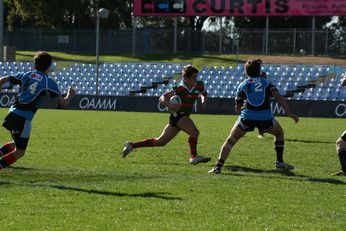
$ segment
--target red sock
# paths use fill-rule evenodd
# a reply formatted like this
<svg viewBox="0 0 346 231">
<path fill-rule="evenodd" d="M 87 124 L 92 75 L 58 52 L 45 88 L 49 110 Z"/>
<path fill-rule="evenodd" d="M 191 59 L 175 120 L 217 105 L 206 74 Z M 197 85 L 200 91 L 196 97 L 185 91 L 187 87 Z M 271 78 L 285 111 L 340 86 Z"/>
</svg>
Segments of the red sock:
<svg viewBox="0 0 346 231">
<path fill-rule="evenodd" d="M 191 158 L 195 158 L 197 155 L 197 148 L 198 138 L 196 137 L 189 137 L 188 141 L 190 149 L 191 156 L 189 157 Z"/>
<path fill-rule="evenodd" d="M 15 158 L 13 154 L 14 154 L 14 150 L 13 152 L 11 152 L 4 156 L 0 161 L 0 169 L 3 168 L 7 167 L 11 165 L 15 162 L 16 162 L 17 159 Z"/>
<path fill-rule="evenodd" d="M 130 143 L 133 149 L 137 148 L 146 147 L 153 147 L 154 145 L 154 140 L 156 139 L 152 138 L 151 139 L 147 139 L 140 141 L 136 142 L 132 142 Z"/>
<path fill-rule="evenodd" d="M 11 143 L 5 143 L 4 145 L 0 147 L 0 156 L 3 156 L 15 150 L 15 146 Z"/>
</svg>

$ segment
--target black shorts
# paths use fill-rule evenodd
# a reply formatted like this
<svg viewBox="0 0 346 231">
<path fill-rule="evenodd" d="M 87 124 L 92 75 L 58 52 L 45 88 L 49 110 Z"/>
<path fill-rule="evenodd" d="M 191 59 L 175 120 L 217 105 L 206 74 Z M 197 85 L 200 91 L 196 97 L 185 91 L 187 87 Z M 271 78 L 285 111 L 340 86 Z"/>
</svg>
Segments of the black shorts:
<svg viewBox="0 0 346 231">
<path fill-rule="evenodd" d="M 174 127 L 177 127 L 177 124 L 180 119 L 184 116 L 188 116 L 190 115 L 184 112 L 178 112 L 176 113 L 171 113 L 169 121 L 169 124 Z"/>
<path fill-rule="evenodd" d="M 25 150 L 27 146 L 30 134 L 31 128 L 31 121 L 26 119 L 23 117 L 16 114 L 10 112 L 5 118 L 3 124 L 1 125 L 11 132 L 11 135 L 14 141 L 16 148 L 23 150 Z"/>
<path fill-rule="evenodd" d="M 260 134 L 262 134 L 271 130 L 274 126 L 275 121 L 274 119 L 268 120 L 250 120 L 239 118 L 237 122 L 237 126 L 244 131 L 252 131 L 257 127 L 259 131 Z"/>
</svg>

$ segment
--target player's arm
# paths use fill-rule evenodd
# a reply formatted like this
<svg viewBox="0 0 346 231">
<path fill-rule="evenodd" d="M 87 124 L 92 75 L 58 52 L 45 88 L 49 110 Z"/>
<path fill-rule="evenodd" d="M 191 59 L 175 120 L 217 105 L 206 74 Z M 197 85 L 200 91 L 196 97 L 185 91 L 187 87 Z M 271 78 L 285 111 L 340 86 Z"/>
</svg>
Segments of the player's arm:
<svg viewBox="0 0 346 231">
<path fill-rule="evenodd" d="M 61 96 L 59 96 L 58 103 L 58 107 L 63 108 L 67 108 L 67 107 L 70 102 L 75 96 L 76 95 L 75 90 L 71 87 L 69 87 L 68 90 L 67 94 L 64 98 Z"/>
<path fill-rule="evenodd" d="M 169 109 L 173 111 L 179 111 L 181 105 L 175 104 L 177 105 L 173 104 L 172 104 L 169 102 L 171 97 L 174 95 L 174 91 L 169 91 L 160 96 L 159 101 L 161 104 L 165 106 Z"/>
<path fill-rule="evenodd" d="M 341 82 L 342 87 L 343 86 L 346 86 L 346 73 L 345 73 Z"/>
<path fill-rule="evenodd" d="M 8 82 L 10 81 L 10 77 L 8 76 L 4 76 L 6 77 L 1 77 L 0 80 L 0 90 L 2 90 L 3 85 Z"/>
<path fill-rule="evenodd" d="M 277 89 L 273 89 L 272 91 L 272 95 L 276 100 L 279 104 L 279 105 L 283 107 L 284 110 L 286 115 L 290 117 L 297 123 L 299 120 L 298 116 L 291 112 L 291 111 L 286 101 L 279 93 Z"/>
<path fill-rule="evenodd" d="M 241 111 L 241 109 L 243 105 L 243 103 L 236 101 L 235 106 L 235 110 L 236 114 L 238 114 L 239 115 Z"/>
<path fill-rule="evenodd" d="M 201 92 L 201 100 L 202 104 L 207 102 L 207 99 L 208 95 L 206 91 L 204 90 L 205 91 Z"/>
<path fill-rule="evenodd" d="M 205 111 L 206 109 L 207 100 L 208 94 L 206 90 L 204 89 L 200 92 L 201 102 L 201 111 Z"/>
<path fill-rule="evenodd" d="M 244 103 L 245 98 L 246 100 L 246 95 L 244 91 L 240 89 L 238 89 L 236 94 L 235 103 L 235 110 L 236 114 L 240 115 L 239 114 L 241 113 L 241 109 Z"/>
</svg>

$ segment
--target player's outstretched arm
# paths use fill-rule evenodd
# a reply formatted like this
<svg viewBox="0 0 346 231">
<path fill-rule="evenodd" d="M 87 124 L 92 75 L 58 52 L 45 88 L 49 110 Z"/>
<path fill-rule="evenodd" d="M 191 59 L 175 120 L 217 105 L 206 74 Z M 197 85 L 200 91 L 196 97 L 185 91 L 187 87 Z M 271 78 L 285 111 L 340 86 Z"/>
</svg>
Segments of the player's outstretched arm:
<svg viewBox="0 0 346 231">
<path fill-rule="evenodd" d="M 201 94 L 201 110 L 204 111 L 206 110 L 206 107 L 208 95 L 206 91 L 204 90 Z"/>
<path fill-rule="evenodd" d="M 3 77 L 1 77 L 0 80 L 0 92 L 2 89 L 3 84 L 9 82 L 9 77 L 7 76 Z"/>
<path fill-rule="evenodd" d="M 299 121 L 299 117 L 293 113 L 291 111 L 285 99 L 280 95 L 278 91 L 273 91 L 272 93 L 275 99 L 276 99 L 280 106 L 282 106 L 285 111 L 285 114 L 290 117 L 297 123 Z"/>
<path fill-rule="evenodd" d="M 346 73 L 345 73 L 341 82 L 342 87 L 343 86 L 346 86 Z"/>
<path fill-rule="evenodd" d="M 58 106 L 62 108 L 67 108 L 67 107 L 70 102 L 75 96 L 76 95 L 75 90 L 71 87 L 69 87 L 68 90 L 67 94 L 64 98 L 60 96 L 60 98 L 58 100 Z"/>
</svg>

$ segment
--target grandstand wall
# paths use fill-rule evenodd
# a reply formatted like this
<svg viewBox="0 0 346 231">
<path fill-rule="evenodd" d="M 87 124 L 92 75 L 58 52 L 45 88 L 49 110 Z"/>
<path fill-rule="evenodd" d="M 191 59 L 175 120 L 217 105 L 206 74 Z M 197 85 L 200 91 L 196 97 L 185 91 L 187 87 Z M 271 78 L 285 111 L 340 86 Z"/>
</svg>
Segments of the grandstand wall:
<svg viewBox="0 0 346 231">
<path fill-rule="evenodd" d="M 163 106 L 159 104 L 159 97 L 133 96 L 105 96 L 83 95 L 78 95 L 70 103 L 69 109 L 78 110 L 89 110 L 112 111 L 123 111 L 146 112 L 168 112 Z M 315 117 L 338 118 L 346 118 L 346 101 L 325 101 L 289 100 L 288 102 L 293 112 L 302 117 Z M 234 98 L 210 98 L 208 101 L 207 107 L 205 112 L 201 112 L 199 108 L 200 101 L 198 102 L 194 109 L 195 113 L 202 114 L 235 114 L 234 107 Z M 0 93 L 0 108 L 8 107 L 15 101 L 16 95 L 15 93 Z M 282 107 L 279 106 L 277 102 L 273 101 L 271 103 L 272 110 L 275 115 L 284 115 L 284 111 Z M 56 109 L 56 102 L 48 98 L 43 104 L 43 108 L 50 109 Z"/>
</svg>

